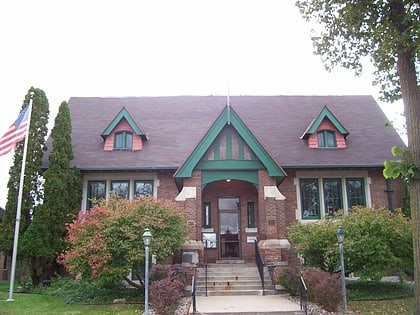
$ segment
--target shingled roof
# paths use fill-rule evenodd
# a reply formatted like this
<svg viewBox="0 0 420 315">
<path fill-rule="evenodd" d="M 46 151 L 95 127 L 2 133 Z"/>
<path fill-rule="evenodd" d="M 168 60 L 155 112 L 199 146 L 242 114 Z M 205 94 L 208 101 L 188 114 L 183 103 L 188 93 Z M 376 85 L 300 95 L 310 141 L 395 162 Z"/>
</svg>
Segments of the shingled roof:
<svg viewBox="0 0 420 315">
<path fill-rule="evenodd" d="M 356 167 L 382 167 L 384 160 L 394 158 L 389 151 L 393 145 L 404 146 L 403 141 L 393 128 L 385 126 L 387 118 L 371 96 L 231 96 L 230 100 L 232 107 L 278 165 L 285 168 Z M 119 98 L 73 97 L 68 101 L 72 119 L 72 140 L 75 158 L 72 164 L 83 170 L 112 170 L 177 169 L 188 157 L 226 105 L 226 98 L 222 96 L 172 96 L 168 97 L 129 97 Z M 124 106 L 137 124 L 141 125 L 149 140 L 144 143 L 141 151 L 104 151 L 104 141 L 101 134 Z M 346 149 L 308 149 L 307 141 L 300 138 L 309 125 L 326 105 L 329 109 L 349 133 Z"/>
</svg>

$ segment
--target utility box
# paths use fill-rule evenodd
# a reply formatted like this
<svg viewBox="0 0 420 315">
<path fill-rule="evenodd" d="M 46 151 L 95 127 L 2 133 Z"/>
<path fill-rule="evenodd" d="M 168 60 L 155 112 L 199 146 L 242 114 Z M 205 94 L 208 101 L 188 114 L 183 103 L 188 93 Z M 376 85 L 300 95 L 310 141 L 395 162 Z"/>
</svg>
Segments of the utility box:
<svg viewBox="0 0 420 315">
<path fill-rule="evenodd" d="M 198 254 L 195 252 L 184 252 L 182 255 L 182 263 L 197 264 L 198 262 Z"/>
</svg>

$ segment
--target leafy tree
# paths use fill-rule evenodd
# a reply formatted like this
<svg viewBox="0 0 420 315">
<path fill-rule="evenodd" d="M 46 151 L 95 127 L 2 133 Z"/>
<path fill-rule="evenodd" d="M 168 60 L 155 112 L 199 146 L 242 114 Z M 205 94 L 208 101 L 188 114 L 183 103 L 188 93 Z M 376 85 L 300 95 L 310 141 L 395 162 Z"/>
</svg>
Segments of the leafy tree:
<svg viewBox="0 0 420 315">
<path fill-rule="evenodd" d="M 20 229 L 19 234 L 22 235 L 28 228 L 31 223 L 33 214 L 35 216 L 35 205 L 39 203 L 43 198 L 43 193 L 41 188 L 41 167 L 43 152 L 45 149 L 45 144 L 47 132 L 47 126 L 49 114 L 49 106 L 47 98 L 44 92 L 40 89 L 31 87 L 26 95 L 22 105 L 22 109 L 29 103 L 31 91 L 34 93 L 30 127 L 28 134 L 29 139 L 25 164 L 25 174 L 21 208 Z M 10 255 L 13 247 L 14 231 L 20 182 L 20 174 L 22 166 L 24 140 L 16 146 L 13 163 L 9 171 L 8 191 L 6 207 L 4 214 L 3 221 L 0 225 L 0 250 Z"/>
<path fill-rule="evenodd" d="M 420 43 L 420 5 L 418 0 L 382 0 L 378 1 L 370 0 L 351 1 L 333 0 L 328 1 L 320 0 L 300 0 L 296 2 L 305 20 L 315 20 L 322 29 L 312 37 L 316 52 L 322 58 L 328 70 L 338 65 L 354 70 L 357 74 L 361 73 L 363 58 L 369 56 L 375 65 L 375 84 L 380 85 L 383 100 L 393 101 L 402 97 L 406 119 L 408 142 L 408 150 L 405 162 L 411 167 L 413 175 L 409 177 L 410 195 L 410 204 L 413 227 L 413 240 L 415 272 L 415 314 L 420 314 L 420 162 L 420 97 L 419 79 Z"/>
<path fill-rule="evenodd" d="M 84 279 L 106 279 L 113 280 L 117 278 L 122 278 L 135 287 L 142 288 L 128 278 L 128 270 L 138 265 L 142 265 L 144 260 L 144 247 L 142 237 L 145 228 L 149 228 L 153 237 L 150 250 L 161 261 L 174 253 L 186 238 L 187 226 L 183 210 L 174 203 L 169 201 L 158 201 L 145 197 L 133 200 L 111 199 L 106 203 L 101 202 L 86 212 L 81 212 L 78 219 L 68 226 L 68 236 L 69 248 L 59 259 L 68 269 L 71 273 L 76 274 L 80 273 Z"/>
<path fill-rule="evenodd" d="M 393 213 L 388 210 L 381 209 L 377 210 L 363 207 L 354 207 L 349 215 L 343 217 L 339 220 L 327 220 L 323 222 L 310 224 L 297 223 L 287 230 L 294 249 L 303 256 L 307 266 L 316 267 L 332 273 L 338 271 L 340 267 L 338 246 L 336 234 L 339 225 L 343 226 L 346 234 L 344 242 L 345 254 L 345 268 L 348 273 L 355 272 L 357 276 L 367 279 L 379 280 L 393 268 L 398 268 L 411 274 L 413 269 L 412 226 L 411 221 L 398 212 Z"/>
<path fill-rule="evenodd" d="M 70 113 L 67 103 L 63 102 L 60 106 L 56 117 L 54 126 L 51 132 L 52 144 L 52 150 L 49 156 L 49 168 L 44 172 L 43 176 L 45 181 L 44 188 L 44 199 L 42 204 L 38 205 L 32 222 L 23 236 L 20 246 L 20 250 L 26 257 L 31 258 L 32 272 L 31 276 L 33 285 L 37 285 L 45 279 L 50 277 L 55 272 L 54 268 L 57 255 L 61 253 L 65 248 L 66 225 L 72 222 L 80 207 L 80 201 L 82 189 L 82 183 L 80 174 L 78 170 L 70 166 L 70 162 L 74 158 L 71 141 L 71 133 L 72 131 Z"/>
</svg>

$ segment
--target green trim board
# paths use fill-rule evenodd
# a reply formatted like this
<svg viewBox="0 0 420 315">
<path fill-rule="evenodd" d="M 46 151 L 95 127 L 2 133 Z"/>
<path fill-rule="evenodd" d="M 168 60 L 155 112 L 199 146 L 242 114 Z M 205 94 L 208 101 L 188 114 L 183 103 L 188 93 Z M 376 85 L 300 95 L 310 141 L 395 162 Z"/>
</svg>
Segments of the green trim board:
<svg viewBox="0 0 420 315">
<path fill-rule="evenodd" d="M 346 137 L 350 134 L 340 122 L 328 108 L 329 107 L 325 106 L 324 107 L 319 114 L 316 119 L 313 120 L 300 138 L 305 139 L 309 137 L 309 135 L 314 134 L 318 129 L 320 125 L 324 120 L 327 117 L 330 121 L 338 131 Z"/>
<path fill-rule="evenodd" d="M 104 138 L 110 135 L 111 133 L 122 119 L 125 118 L 128 123 L 132 129 L 134 133 L 142 137 L 143 139 L 148 140 L 147 136 L 145 134 L 139 127 L 134 120 L 125 107 L 124 106 L 121 110 L 114 118 L 101 135 Z"/>
<path fill-rule="evenodd" d="M 202 171 L 201 181 L 202 187 L 203 187 L 212 182 L 229 179 L 234 179 L 248 182 L 254 185 L 258 190 L 258 171 L 240 171 L 232 170 L 230 171 Z"/>
<path fill-rule="evenodd" d="M 232 106 L 227 105 L 214 122 L 198 144 L 183 164 L 178 169 L 174 175 L 175 179 L 187 178 L 192 176 L 193 170 L 197 168 L 202 159 L 209 148 L 213 143 L 226 125 L 230 125 L 233 126 L 239 135 L 250 148 L 261 164 L 267 171 L 269 176 L 281 178 L 285 177 L 287 175 L 284 171 L 272 158 L 242 120 L 237 113 L 233 110 Z M 228 160 L 224 168 L 225 170 L 230 162 L 230 170 L 235 163 L 240 163 L 245 162 L 238 160 Z M 201 164 L 202 168 L 207 164 Z M 255 164 L 250 169 L 254 169 Z M 210 162 L 209 166 L 212 165 Z"/>
<path fill-rule="evenodd" d="M 201 170 L 256 170 L 263 169 L 263 164 L 258 161 L 252 160 L 217 160 L 211 161 L 207 160 L 205 161 L 201 161 L 197 164 L 196 169 Z"/>
</svg>

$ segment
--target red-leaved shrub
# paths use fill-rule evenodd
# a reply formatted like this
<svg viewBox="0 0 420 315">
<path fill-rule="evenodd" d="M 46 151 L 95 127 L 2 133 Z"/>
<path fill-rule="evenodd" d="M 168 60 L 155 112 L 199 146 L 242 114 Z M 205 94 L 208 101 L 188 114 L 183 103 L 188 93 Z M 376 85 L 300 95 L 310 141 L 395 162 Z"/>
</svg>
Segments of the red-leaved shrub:
<svg viewBox="0 0 420 315">
<path fill-rule="evenodd" d="M 159 265 L 151 270 L 151 283 L 149 287 L 150 289 L 150 298 L 153 310 L 159 315 L 170 315 L 174 314 L 180 300 L 184 296 L 185 278 L 185 274 L 174 267 Z"/>
</svg>

